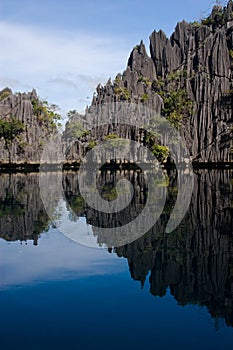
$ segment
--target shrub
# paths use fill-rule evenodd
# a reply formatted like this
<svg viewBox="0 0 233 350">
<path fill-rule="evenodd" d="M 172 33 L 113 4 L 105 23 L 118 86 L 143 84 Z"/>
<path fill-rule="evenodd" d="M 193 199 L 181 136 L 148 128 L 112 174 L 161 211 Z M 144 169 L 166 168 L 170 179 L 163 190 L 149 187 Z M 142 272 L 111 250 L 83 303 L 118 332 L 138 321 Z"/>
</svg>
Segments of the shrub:
<svg viewBox="0 0 233 350">
<path fill-rule="evenodd" d="M 76 113 L 77 115 L 77 110 L 73 109 L 75 110 L 70 110 L 67 114 L 68 118 L 70 118 L 74 116 Z"/>
<path fill-rule="evenodd" d="M 201 25 L 201 23 L 197 21 L 192 21 L 194 22 L 190 22 L 190 25 L 196 28 L 200 27 Z"/>
<path fill-rule="evenodd" d="M 164 106 L 162 110 L 163 115 L 169 120 L 174 127 L 178 128 L 182 120 L 183 116 L 191 113 L 193 108 L 193 103 L 188 97 L 187 93 L 185 89 L 179 89 L 176 91 L 174 90 L 169 92 L 165 94 L 164 99 Z"/>
<path fill-rule="evenodd" d="M 7 90 L 6 90 L 2 91 L 2 93 L 0 95 L 0 99 L 1 101 L 8 97 L 10 94 L 11 96 L 11 92 Z"/>
<path fill-rule="evenodd" d="M 115 134 L 109 134 L 105 136 L 104 137 L 105 142 L 106 140 L 110 140 L 114 139 L 119 138 L 119 136 Z"/>
<path fill-rule="evenodd" d="M 152 152 L 159 162 L 163 162 L 168 158 L 169 154 L 169 150 L 166 146 L 160 145 L 159 145 L 155 143 L 156 144 L 153 144 L 151 148 Z"/>
<path fill-rule="evenodd" d="M 204 19 L 201 21 L 202 26 L 203 25 L 210 26 L 213 24 L 214 24 L 214 20 L 212 18 L 208 17 Z"/>
<path fill-rule="evenodd" d="M 130 98 L 130 91 L 125 87 L 121 87 L 118 86 L 114 87 L 114 93 L 119 96 L 121 100 L 129 100 Z"/>
<path fill-rule="evenodd" d="M 61 119 L 61 116 L 57 113 L 56 113 L 54 109 L 55 109 L 58 107 L 54 105 L 49 106 L 47 101 L 41 102 L 37 100 L 32 100 L 31 102 L 33 110 L 34 115 L 36 115 L 39 122 L 44 123 L 51 127 L 51 128 L 55 129 L 57 125 L 57 121 Z"/>
<path fill-rule="evenodd" d="M 74 121 L 70 121 L 67 125 L 67 129 L 70 137 L 71 138 L 77 139 L 85 137 L 88 135 L 89 135 L 90 131 L 85 130 L 81 123 L 81 122 L 73 120 Z"/>
<path fill-rule="evenodd" d="M 152 82 L 148 79 L 150 78 L 145 77 L 142 75 L 140 75 L 138 79 L 139 82 L 143 82 L 146 86 L 151 86 L 152 84 Z"/>
<path fill-rule="evenodd" d="M 93 148 L 97 145 L 97 142 L 93 140 L 91 140 L 88 144 L 87 149 L 90 150 Z"/>
<path fill-rule="evenodd" d="M 231 59 L 233 59 L 233 49 L 229 49 L 229 54 Z"/>
<path fill-rule="evenodd" d="M 148 94 L 144 93 L 141 98 L 141 102 L 146 102 L 147 101 L 149 97 Z"/>
</svg>

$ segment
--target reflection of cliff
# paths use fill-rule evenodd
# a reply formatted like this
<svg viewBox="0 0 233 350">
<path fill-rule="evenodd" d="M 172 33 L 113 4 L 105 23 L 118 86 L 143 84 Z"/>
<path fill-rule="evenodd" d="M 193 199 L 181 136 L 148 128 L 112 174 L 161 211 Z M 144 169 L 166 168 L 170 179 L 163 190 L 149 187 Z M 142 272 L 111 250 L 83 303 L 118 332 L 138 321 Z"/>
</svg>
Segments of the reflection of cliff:
<svg viewBox="0 0 233 350">
<path fill-rule="evenodd" d="M 172 293 L 180 305 L 191 303 L 207 306 L 213 317 L 224 317 L 227 323 L 233 326 L 233 234 L 232 230 L 233 224 L 233 197 L 231 173 L 227 171 L 208 171 L 202 170 L 195 175 L 195 186 L 189 211 L 178 229 L 169 235 L 164 233 L 165 224 L 174 204 L 176 198 L 174 173 L 170 174 L 170 182 L 173 186 L 168 190 L 169 196 L 164 211 L 156 225 L 150 232 L 140 239 L 130 244 L 114 249 L 117 255 L 127 258 L 132 278 L 139 281 L 143 284 L 148 274 L 150 274 L 150 294 L 163 296 L 166 292 L 166 288 L 170 287 Z M 86 206 L 79 194 L 77 178 L 74 174 L 70 173 L 65 176 L 63 185 L 69 202 L 73 210 L 80 216 L 86 216 L 87 222 L 97 224 L 96 212 Z M 136 193 L 132 203 L 131 212 L 128 212 L 128 222 L 130 217 L 135 217 L 141 208 L 146 199 L 146 186 L 142 174 L 135 172 L 125 172 L 125 176 L 135 183 Z M 100 174 L 99 185 L 104 180 L 109 192 L 102 194 L 106 198 L 114 193 L 113 188 L 120 176 L 113 172 Z M 106 225 L 109 221 L 109 217 L 102 216 L 102 223 Z M 103 242 L 104 237 L 98 237 L 99 242 Z"/>
<path fill-rule="evenodd" d="M 148 204 L 149 208 L 147 212 L 143 211 L 148 197 L 148 179 L 150 175 L 148 171 L 142 172 L 138 169 L 134 171 L 124 170 L 112 170 L 100 171 L 97 180 L 97 188 L 101 197 L 113 205 L 113 212 L 105 212 L 101 208 L 101 204 L 98 197 L 94 197 L 94 187 L 93 189 L 94 205 L 91 207 L 85 203 L 83 198 L 80 194 L 78 185 L 77 174 L 73 173 L 67 173 L 64 179 L 64 187 L 66 198 L 68 202 L 77 216 L 85 216 L 88 224 L 93 225 L 92 229 L 95 236 L 97 236 L 97 242 L 101 245 L 107 245 L 109 248 L 115 245 L 119 246 L 123 244 L 127 241 L 127 236 L 131 242 L 141 236 L 137 226 L 146 227 L 148 222 L 152 222 L 153 226 L 154 211 L 156 212 L 160 205 L 166 197 L 167 176 L 163 176 L 160 172 L 152 179 L 155 182 L 150 185 L 150 189 L 156 198 L 155 202 Z M 134 192 L 132 198 L 126 190 L 124 193 L 125 197 L 114 203 L 113 202 L 117 197 L 116 184 L 124 179 L 127 180 L 133 185 Z M 100 228 L 118 228 L 119 230 L 109 232 Z M 79 183 L 82 183 L 87 174 L 83 173 Z M 125 229 L 119 229 L 128 224 L 126 235 Z M 116 208 L 123 203 L 127 204 L 120 206 L 120 211 Z M 120 195 L 124 190 L 120 190 Z M 133 226 L 132 221 L 136 222 Z M 138 222 L 134 221 L 138 218 Z M 81 188 L 84 188 L 83 183 Z"/>
<path fill-rule="evenodd" d="M 19 241 L 33 240 L 35 245 L 37 244 L 39 234 L 48 228 L 49 220 L 40 197 L 39 186 L 39 174 L 33 174 L 27 175 L 19 174 L 6 174 L 0 176 L 0 237 L 6 240 L 11 241 L 21 240 Z"/>
<path fill-rule="evenodd" d="M 221 171 L 200 171 L 195 178 L 195 186 L 190 209 L 179 228 L 171 234 L 161 234 L 157 237 L 153 234 L 153 230 L 144 238 L 127 246 L 116 249 L 117 254 L 128 259 L 131 275 L 135 279 L 144 282 L 147 275 L 150 271 L 150 292 L 154 295 L 165 295 L 167 287 L 170 287 L 172 293 L 181 306 L 190 303 L 207 306 L 213 317 L 224 317 L 227 323 L 233 326 L 233 224 L 232 206 L 233 194 L 229 179 L 230 173 Z"/>
<path fill-rule="evenodd" d="M 116 199 L 116 191 L 115 184 L 122 179 L 127 179 L 134 185 L 135 193 L 130 206 L 125 209 L 124 212 L 108 214 L 109 213 L 100 213 L 89 206 L 85 205 L 83 198 L 76 194 L 79 194 L 79 189 L 78 185 L 77 174 L 70 172 L 65 175 L 64 182 L 66 197 L 72 208 L 79 217 L 85 215 L 89 224 L 96 226 L 106 227 L 113 226 L 111 227 L 122 226 L 131 219 L 129 218 L 135 217 L 139 214 L 143 207 L 146 199 L 146 192 L 147 188 L 142 173 L 138 172 L 120 171 L 113 171 L 102 171 L 97 182 L 100 194 L 105 200 L 111 201 Z"/>
</svg>

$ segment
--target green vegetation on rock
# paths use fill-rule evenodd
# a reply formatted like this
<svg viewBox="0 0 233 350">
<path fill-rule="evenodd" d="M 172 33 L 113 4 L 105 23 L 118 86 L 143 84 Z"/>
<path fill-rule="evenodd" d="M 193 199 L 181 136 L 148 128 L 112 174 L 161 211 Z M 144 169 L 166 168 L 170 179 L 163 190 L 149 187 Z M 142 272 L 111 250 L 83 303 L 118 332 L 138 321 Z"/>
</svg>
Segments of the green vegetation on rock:
<svg viewBox="0 0 233 350">
<path fill-rule="evenodd" d="M 145 140 L 146 144 L 149 148 L 158 161 L 162 163 L 168 158 L 170 152 L 169 151 L 168 147 L 164 146 L 159 144 L 156 138 L 158 136 L 155 134 L 151 133 L 147 133 Z"/>
<path fill-rule="evenodd" d="M 176 70 L 167 75 L 164 79 L 161 78 L 154 82 L 153 83 L 152 87 L 156 93 L 157 93 L 162 97 L 163 101 L 162 115 L 167 118 L 174 127 L 178 129 L 179 128 L 184 117 L 188 116 L 192 113 L 193 109 L 193 101 L 189 98 L 187 90 L 181 86 L 184 84 L 181 82 L 187 78 L 187 70 Z"/>
<path fill-rule="evenodd" d="M 109 134 L 105 136 L 104 137 L 105 142 L 106 140 L 110 140 L 119 138 L 120 137 L 116 134 Z"/>
<path fill-rule="evenodd" d="M 86 130 L 85 129 L 80 121 L 72 120 L 68 122 L 66 127 L 69 134 L 69 137 L 73 139 L 78 139 L 86 137 L 90 132 Z"/>
<path fill-rule="evenodd" d="M 0 101 L 4 100 L 6 98 L 10 95 L 11 95 L 11 91 L 7 89 L 4 89 L 0 94 Z"/>
<path fill-rule="evenodd" d="M 114 93 L 119 96 L 120 100 L 125 101 L 130 100 L 130 92 L 126 87 L 122 87 L 116 86 L 114 88 Z"/>
<path fill-rule="evenodd" d="M 231 59 L 233 59 L 233 49 L 229 49 L 229 54 Z"/>
<path fill-rule="evenodd" d="M 152 84 L 152 83 L 149 78 L 145 77 L 142 75 L 140 75 L 138 80 L 139 82 L 143 82 L 146 86 L 151 86 Z"/>
<path fill-rule="evenodd" d="M 87 149 L 90 150 L 93 148 L 97 145 L 97 142 L 93 140 L 91 140 L 88 144 Z"/>
<path fill-rule="evenodd" d="M 60 123 L 56 123 L 61 119 L 61 116 L 57 113 L 56 112 L 57 106 L 55 105 L 49 105 L 47 101 L 40 102 L 39 100 L 32 100 L 31 103 L 33 108 L 33 112 L 35 116 L 36 115 L 39 122 L 39 123 L 43 123 L 47 124 L 47 126 L 52 128 L 54 129 L 57 127 L 55 126 L 60 126 Z"/>
<path fill-rule="evenodd" d="M 8 155 L 9 163 L 11 163 L 11 146 L 14 140 L 23 132 L 25 128 L 23 123 L 17 120 L 13 117 L 9 120 L 3 120 L 5 119 L 0 120 L 0 138 L 3 138 L 5 143 L 5 148 L 8 152 Z"/>
<path fill-rule="evenodd" d="M 180 89 L 176 91 L 171 91 L 165 94 L 163 102 L 164 102 L 164 108 L 163 106 L 162 112 L 164 115 L 170 122 L 174 127 L 178 129 L 184 116 L 188 114 L 188 115 L 191 114 L 193 108 L 193 104 L 192 102 L 188 97 L 187 93 L 185 89 Z"/>
<path fill-rule="evenodd" d="M 163 162 L 167 159 L 169 155 L 169 151 L 168 147 L 162 145 L 154 144 L 153 144 L 152 148 L 152 152 L 157 159 L 158 161 Z"/>
<path fill-rule="evenodd" d="M 146 102 L 147 101 L 149 97 L 147 93 L 144 93 L 141 98 L 141 102 Z"/>
</svg>

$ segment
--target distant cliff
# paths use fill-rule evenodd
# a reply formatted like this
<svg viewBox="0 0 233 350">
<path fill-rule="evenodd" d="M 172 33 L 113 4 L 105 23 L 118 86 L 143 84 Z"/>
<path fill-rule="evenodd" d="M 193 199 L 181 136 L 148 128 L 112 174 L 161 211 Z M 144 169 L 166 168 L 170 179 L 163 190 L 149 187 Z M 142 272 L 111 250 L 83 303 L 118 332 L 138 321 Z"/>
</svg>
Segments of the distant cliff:
<svg viewBox="0 0 233 350">
<path fill-rule="evenodd" d="M 57 127 L 56 122 L 59 117 L 48 105 L 46 101 L 42 102 L 37 95 L 36 91 L 34 90 L 28 93 L 19 93 L 13 94 L 9 88 L 0 91 L 0 164 L 13 163 L 39 163 L 44 144 L 49 136 L 57 132 Z"/>
<path fill-rule="evenodd" d="M 162 31 L 152 33 L 150 37 L 150 57 L 146 52 L 143 42 L 136 46 L 131 52 L 126 70 L 122 74 L 118 74 L 113 81 L 109 80 L 105 86 L 98 86 L 91 105 L 86 114 L 89 123 L 86 127 L 91 128 L 91 110 L 95 107 L 105 103 L 126 102 L 131 102 L 150 107 L 157 113 L 167 118 L 184 136 L 193 161 L 204 162 L 225 162 L 232 161 L 233 140 L 233 117 L 232 113 L 233 97 L 233 2 L 229 1 L 227 7 L 214 6 L 210 16 L 199 22 L 188 23 L 185 21 L 179 22 L 169 40 Z M 102 129 L 98 132 L 80 136 L 79 141 L 69 149 L 67 156 L 69 160 L 81 158 L 88 149 L 90 141 L 102 139 L 104 134 L 114 131 L 122 138 L 129 134 L 129 138 L 134 138 L 135 132 L 130 132 L 125 125 L 116 130 Z M 64 135 L 66 138 L 70 128 L 70 123 L 81 117 L 74 114 L 69 121 Z"/>
</svg>

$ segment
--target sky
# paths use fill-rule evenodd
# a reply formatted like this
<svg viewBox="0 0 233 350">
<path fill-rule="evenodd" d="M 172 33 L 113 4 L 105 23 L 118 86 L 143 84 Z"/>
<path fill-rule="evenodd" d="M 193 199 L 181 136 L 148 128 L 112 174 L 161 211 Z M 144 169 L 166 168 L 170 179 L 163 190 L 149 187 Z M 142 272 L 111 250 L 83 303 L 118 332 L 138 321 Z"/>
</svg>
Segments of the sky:
<svg viewBox="0 0 233 350">
<path fill-rule="evenodd" d="M 105 249 L 96 249 L 85 247 L 79 244 L 75 244 L 56 229 L 50 229 L 49 233 L 44 233 L 39 237 L 38 246 L 34 246 L 31 240 L 22 243 L 18 241 L 9 243 L 0 238 L 0 266 L 1 270 L 0 291 L 12 286 L 29 284 L 40 281 L 42 282 L 54 280 L 61 280 L 65 278 L 75 278 L 84 276 L 105 275 L 112 275 L 124 271 L 128 274 L 127 259 L 119 259 L 116 254 L 111 254 Z"/>
<path fill-rule="evenodd" d="M 208 15 L 216 1 L 210 0 L 168 0 L 164 1 L 148 0 L 120 0 L 116 1 L 108 0 L 65 0 L 19 0 L 0 0 L 0 89 L 8 86 L 15 92 L 31 91 L 34 87 L 41 99 L 46 100 L 59 106 L 60 112 L 64 117 L 69 110 L 77 109 L 81 113 L 91 102 L 93 94 L 98 83 L 104 84 L 111 76 L 112 80 L 119 72 L 123 72 L 126 67 L 129 55 L 134 46 L 143 40 L 149 52 L 149 36 L 153 31 L 162 29 L 169 37 L 172 33 L 177 22 L 184 19 L 188 21 L 198 20 Z"/>
</svg>

